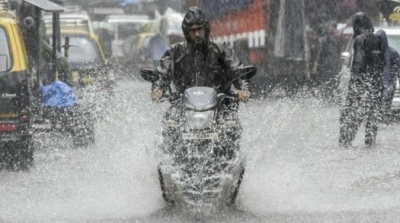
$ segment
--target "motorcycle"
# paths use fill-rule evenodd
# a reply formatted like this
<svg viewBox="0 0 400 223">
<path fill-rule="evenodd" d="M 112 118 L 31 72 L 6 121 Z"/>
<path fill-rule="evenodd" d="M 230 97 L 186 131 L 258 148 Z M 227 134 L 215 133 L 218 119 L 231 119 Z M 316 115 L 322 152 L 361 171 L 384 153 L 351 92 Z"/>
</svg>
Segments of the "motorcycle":
<svg viewBox="0 0 400 223">
<path fill-rule="evenodd" d="M 158 174 L 163 198 L 166 202 L 171 203 L 188 205 L 192 207 L 215 207 L 222 203 L 229 206 L 235 203 L 245 171 L 245 156 L 239 149 L 239 138 L 242 130 L 239 121 L 237 112 L 238 106 L 238 97 L 228 95 L 211 87 L 199 87 L 190 87 L 180 94 L 170 90 L 168 95 L 163 97 L 169 100 L 172 105 L 163 118 L 163 138 L 162 151 L 163 157 L 158 166 Z M 251 79 L 256 73 L 256 68 L 252 66 L 238 68 L 234 78 L 225 86 L 230 86 L 234 81 L 240 78 Z M 145 81 L 154 82 L 158 80 L 159 76 L 154 70 L 141 70 L 141 76 Z"/>
</svg>

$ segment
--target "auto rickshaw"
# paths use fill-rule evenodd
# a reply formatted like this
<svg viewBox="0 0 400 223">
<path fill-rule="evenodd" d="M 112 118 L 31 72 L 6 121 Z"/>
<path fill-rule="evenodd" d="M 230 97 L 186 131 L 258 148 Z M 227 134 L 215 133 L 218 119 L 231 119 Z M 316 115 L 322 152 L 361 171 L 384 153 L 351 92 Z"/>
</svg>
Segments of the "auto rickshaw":
<svg viewBox="0 0 400 223">
<path fill-rule="evenodd" d="M 389 16 L 389 19 L 388 24 L 391 26 L 399 26 L 400 24 L 400 5 L 398 8 L 397 6 Z"/>
<path fill-rule="evenodd" d="M 58 17 L 64 7 L 47 0 L 23 0 L 19 6 L 16 14 L 11 11 L 9 2 L 5 0 L 0 0 L 0 167 L 9 167 L 13 169 L 27 169 L 32 165 L 34 148 L 33 143 L 33 134 L 38 131 L 59 131 L 71 134 L 75 145 L 86 146 L 94 141 L 94 126 L 87 109 L 67 96 L 73 96 L 73 92 L 61 91 L 61 94 L 70 93 L 64 97 L 64 101 L 70 104 L 60 106 L 51 104 L 53 93 L 60 94 L 54 91 L 53 86 L 62 86 L 69 90 L 68 85 L 58 80 L 58 73 L 60 66 L 60 56 L 61 46 Z M 53 13 L 53 37 L 52 45 L 44 45 L 41 15 L 43 11 Z M 48 64 L 41 58 L 46 47 L 51 49 L 51 59 L 49 69 L 44 69 L 43 64 Z M 46 90 L 53 90 L 49 94 Z"/>
</svg>

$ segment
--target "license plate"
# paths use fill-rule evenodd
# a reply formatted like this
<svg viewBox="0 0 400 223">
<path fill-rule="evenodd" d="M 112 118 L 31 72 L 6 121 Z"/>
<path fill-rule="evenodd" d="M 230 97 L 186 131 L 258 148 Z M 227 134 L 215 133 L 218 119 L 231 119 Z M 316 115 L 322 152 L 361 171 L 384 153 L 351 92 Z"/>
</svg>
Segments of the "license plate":
<svg viewBox="0 0 400 223">
<path fill-rule="evenodd" d="M 218 140 L 218 134 L 216 133 L 183 133 L 182 136 L 183 139 L 186 140 L 201 140 L 205 139 Z"/>
</svg>

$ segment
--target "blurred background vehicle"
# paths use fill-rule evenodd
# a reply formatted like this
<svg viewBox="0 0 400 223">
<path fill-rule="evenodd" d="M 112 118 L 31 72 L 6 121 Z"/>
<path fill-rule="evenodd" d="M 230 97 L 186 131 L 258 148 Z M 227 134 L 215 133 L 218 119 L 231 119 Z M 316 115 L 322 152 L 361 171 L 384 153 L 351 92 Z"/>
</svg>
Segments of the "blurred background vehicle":
<svg viewBox="0 0 400 223">
<path fill-rule="evenodd" d="M 153 61 L 151 60 L 149 47 L 149 43 L 151 39 L 156 33 L 146 32 L 142 33 L 128 37 L 123 43 L 123 47 L 124 59 L 120 61 L 122 66 L 126 69 L 125 71 L 129 73 L 133 73 L 133 74 L 127 76 L 133 77 L 137 76 L 134 73 L 135 73 L 141 68 L 153 69 Z"/>
<path fill-rule="evenodd" d="M 30 167 L 33 161 L 33 154 L 35 147 L 33 141 L 35 133 L 50 132 L 56 131 L 70 135 L 75 146 L 87 146 L 95 141 L 93 120 L 86 106 L 76 99 L 74 90 L 67 83 L 71 74 L 68 64 L 60 54 L 61 47 L 59 34 L 56 30 L 60 29 L 59 15 L 65 8 L 46 0 L 24 0 L 20 3 L 14 4 L 17 15 L 13 14 L 8 7 L 8 2 L 0 1 L 0 130 L 0 167 L 16 169 L 26 169 Z M 51 36 L 46 36 L 45 21 L 41 19 L 44 12 L 52 13 L 47 23 L 51 24 Z M 50 44 L 54 39 L 56 44 Z"/>
<path fill-rule="evenodd" d="M 145 23 L 149 21 L 149 17 L 146 15 L 135 15 L 117 14 L 112 15 L 108 15 L 104 20 L 100 21 L 94 21 L 92 24 L 96 33 L 99 37 L 100 42 L 104 49 L 105 54 L 105 58 L 110 61 L 112 68 L 113 73 L 118 77 L 126 74 L 130 70 L 129 67 L 132 66 L 132 62 L 125 63 L 127 60 L 125 53 L 124 55 L 123 45 L 124 41 L 130 36 L 138 34 L 140 29 Z"/>
<path fill-rule="evenodd" d="M 110 15 L 106 17 L 102 22 L 106 24 L 110 24 L 112 28 L 111 33 L 112 31 L 112 53 L 111 58 L 113 61 L 117 61 L 121 59 L 124 55 L 122 49 L 122 44 L 124 40 L 128 37 L 132 35 L 138 34 L 142 26 L 150 20 L 147 15 L 121 15 Z"/>
<path fill-rule="evenodd" d="M 181 24 L 183 19 L 183 15 L 169 8 L 162 15 L 156 11 L 155 19 L 150 20 L 141 27 L 138 34 L 132 35 L 125 39 L 123 46 L 124 59 L 120 63 L 127 69 L 126 72 L 132 74 L 129 76 L 136 74 L 139 69 L 145 69 L 143 68 L 154 69 L 156 62 L 162 57 L 155 52 L 154 45 L 162 40 L 166 43 L 165 49 L 161 50 L 163 54 L 169 46 L 185 40 L 181 28 Z"/>
<path fill-rule="evenodd" d="M 78 12 L 69 12 L 60 14 L 60 34 L 62 38 L 60 43 L 61 47 L 60 52 L 66 58 L 72 72 L 71 85 L 76 91 L 80 101 L 90 107 L 93 114 L 93 118 L 98 119 L 104 116 L 109 99 L 114 96 L 115 78 L 114 73 L 104 55 L 103 50 L 98 37 L 95 33 L 90 19 L 85 11 Z M 48 17 L 45 17 L 48 38 L 52 36 L 51 21 Z M 52 44 L 53 39 L 49 38 L 49 43 Z"/>
<path fill-rule="evenodd" d="M 65 12 L 71 11 L 75 12 L 80 11 L 83 9 L 82 6 L 81 1 L 77 0 L 63 0 L 62 3 L 63 7 L 67 10 Z"/>
<path fill-rule="evenodd" d="M 67 30 L 77 30 L 75 29 L 82 30 L 88 32 L 93 32 L 93 29 L 91 23 L 91 19 L 89 15 L 86 11 L 79 10 L 77 11 L 68 11 L 60 13 L 59 18 L 60 16 L 60 29 Z M 51 23 L 52 15 L 46 12 L 43 16 L 47 30 L 51 30 L 53 24 Z"/>
<path fill-rule="evenodd" d="M 97 36 L 94 32 L 88 14 L 81 12 L 60 13 L 60 19 L 61 45 L 62 45 L 61 52 L 67 58 L 73 72 L 73 83 L 81 86 L 92 83 L 97 79 L 101 79 L 108 78 L 99 75 L 107 75 L 102 72 L 105 65 L 105 59 L 101 45 Z M 51 14 L 44 17 L 47 29 L 47 34 L 50 38 L 52 34 Z M 69 37 L 69 43 L 66 43 L 65 37 Z M 49 42 L 51 43 L 53 39 L 49 38 Z"/>
</svg>

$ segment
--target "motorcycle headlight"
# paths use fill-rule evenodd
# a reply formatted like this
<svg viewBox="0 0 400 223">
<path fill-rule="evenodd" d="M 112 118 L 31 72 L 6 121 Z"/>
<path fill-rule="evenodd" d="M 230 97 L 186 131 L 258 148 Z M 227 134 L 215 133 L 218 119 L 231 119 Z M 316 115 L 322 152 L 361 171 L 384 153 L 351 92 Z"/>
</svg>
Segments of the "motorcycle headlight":
<svg viewBox="0 0 400 223">
<path fill-rule="evenodd" d="M 212 111 L 198 112 L 192 111 L 188 111 L 186 112 L 187 120 L 188 127 L 195 129 L 202 129 L 211 127 L 213 121 L 214 111 L 210 110 Z"/>
</svg>

